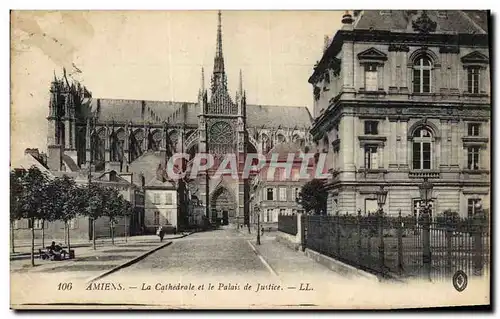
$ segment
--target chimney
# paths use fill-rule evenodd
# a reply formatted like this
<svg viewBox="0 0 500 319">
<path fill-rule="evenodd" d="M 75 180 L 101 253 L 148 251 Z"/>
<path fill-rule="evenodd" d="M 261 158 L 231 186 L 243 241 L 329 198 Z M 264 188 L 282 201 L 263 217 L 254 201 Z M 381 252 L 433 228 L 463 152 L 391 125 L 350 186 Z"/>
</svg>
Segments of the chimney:
<svg viewBox="0 0 500 319">
<path fill-rule="evenodd" d="M 349 12 L 350 11 L 346 11 L 342 18 L 342 22 L 343 26 L 342 25 L 342 30 L 353 30 L 353 25 L 354 20 L 352 16 Z"/>
</svg>

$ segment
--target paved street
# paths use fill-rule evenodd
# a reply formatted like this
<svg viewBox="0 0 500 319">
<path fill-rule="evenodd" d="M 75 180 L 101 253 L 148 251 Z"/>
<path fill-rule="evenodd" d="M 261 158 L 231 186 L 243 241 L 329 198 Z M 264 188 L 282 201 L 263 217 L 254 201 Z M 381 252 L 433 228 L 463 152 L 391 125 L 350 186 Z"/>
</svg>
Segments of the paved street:
<svg viewBox="0 0 500 319">
<path fill-rule="evenodd" d="M 199 275 L 210 276 L 223 274 L 230 275 L 272 275 L 269 271 L 253 251 L 247 241 L 247 238 L 233 229 L 221 229 L 215 231 L 196 233 L 187 237 L 177 240 L 171 245 L 147 257 L 138 263 L 121 271 L 121 275 L 128 275 L 134 273 L 140 273 L 144 271 L 155 273 L 168 271 L 170 273 L 181 273 L 195 276 Z"/>
<path fill-rule="evenodd" d="M 137 275 L 141 276 L 146 273 L 153 276 L 166 275 L 176 275 L 198 277 L 217 277 L 246 278 L 250 277 L 282 279 L 319 276 L 331 280 L 343 280 L 341 276 L 314 261 L 306 256 L 301 252 L 294 251 L 274 240 L 274 233 L 269 233 L 262 236 L 261 245 L 256 245 L 254 232 L 250 235 L 245 231 L 239 232 L 234 229 L 224 229 L 208 232 L 196 233 L 187 237 L 173 241 L 173 244 L 158 251 L 135 264 L 116 273 L 117 276 L 129 277 Z"/>
</svg>

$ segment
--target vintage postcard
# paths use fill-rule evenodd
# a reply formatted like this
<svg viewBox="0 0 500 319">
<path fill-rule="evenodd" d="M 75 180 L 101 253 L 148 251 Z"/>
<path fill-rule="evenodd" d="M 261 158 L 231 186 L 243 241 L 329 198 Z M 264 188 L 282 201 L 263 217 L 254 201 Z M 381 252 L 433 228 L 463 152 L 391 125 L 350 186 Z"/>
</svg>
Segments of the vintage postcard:
<svg viewBox="0 0 500 319">
<path fill-rule="evenodd" d="M 384 309 L 490 305 L 491 240 L 491 145 L 490 12 L 473 10 L 226 11 L 11 11 L 10 303 L 12 309 Z"/>
</svg>

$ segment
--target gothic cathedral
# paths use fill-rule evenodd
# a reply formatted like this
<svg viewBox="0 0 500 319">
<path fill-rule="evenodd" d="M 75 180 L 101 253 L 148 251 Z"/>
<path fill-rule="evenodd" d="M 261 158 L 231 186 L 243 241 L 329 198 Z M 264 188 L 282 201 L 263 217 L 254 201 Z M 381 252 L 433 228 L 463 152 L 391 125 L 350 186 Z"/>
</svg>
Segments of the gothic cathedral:
<svg viewBox="0 0 500 319">
<path fill-rule="evenodd" d="M 222 154 L 235 154 L 239 165 L 243 165 L 247 154 L 252 153 L 268 154 L 279 144 L 293 144 L 302 149 L 312 142 L 309 132 L 312 118 L 306 106 L 287 106 L 247 105 L 241 69 L 237 91 L 233 100 L 228 90 L 223 53 L 221 13 L 219 11 L 214 63 L 209 90 L 205 89 L 204 70 L 201 75 L 202 80 L 197 102 L 158 101 L 94 98 L 86 88 L 75 82 L 71 85 L 66 76 L 52 81 L 48 121 L 48 166 L 51 171 L 77 172 L 83 176 L 90 171 L 92 176 L 112 171 L 132 184 L 146 186 L 154 180 L 167 178 L 158 176 L 158 170 L 165 169 L 167 160 L 174 153 L 188 153 L 192 157 L 198 153 L 209 153 L 216 157 Z M 227 178 L 212 178 L 212 171 L 206 171 L 194 180 L 188 180 L 186 185 L 190 196 L 195 196 L 204 204 L 207 217 L 213 219 L 221 215 L 230 223 L 245 224 L 249 222 L 249 184 L 247 180 Z"/>
</svg>

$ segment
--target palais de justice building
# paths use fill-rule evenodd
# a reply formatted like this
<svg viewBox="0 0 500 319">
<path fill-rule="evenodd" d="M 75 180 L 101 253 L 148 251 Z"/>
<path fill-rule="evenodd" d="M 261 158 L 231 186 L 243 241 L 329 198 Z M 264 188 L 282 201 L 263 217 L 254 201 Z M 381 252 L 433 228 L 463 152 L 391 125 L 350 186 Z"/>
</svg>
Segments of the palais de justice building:
<svg viewBox="0 0 500 319">
<path fill-rule="evenodd" d="M 241 70 L 237 92 L 232 97 L 228 90 L 223 53 L 221 16 L 219 12 L 216 39 L 216 50 L 210 84 L 207 88 L 203 69 L 197 102 L 130 100 L 103 98 L 91 98 L 91 94 L 84 88 L 70 84 L 66 78 L 54 80 L 51 87 L 48 123 L 48 167 L 52 171 L 80 172 L 84 177 L 90 168 L 93 178 L 112 171 L 128 182 L 144 188 L 145 192 L 145 214 L 143 223 L 148 227 L 169 223 L 178 225 L 181 212 L 176 205 L 180 201 L 172 197 L 172 189 L 178 188 L 179 184 L 169 180 L 161 173 L 169 156 L 178 151 L 192 155 L 207 152 L 216 156 L 227 153 L 238 154 L 242 161 L 246 153 L 257 153 L 266 154 L 279 144 L 292 143 L 303 149 L 310 142 L 309 131 L 312 119 L 307 107 L 252 105 L 246 103 L 246 93 L 243 88 Z M 207 216 L 213 219 L 214 211 L 220 211 L 232 223 L 246 223 L 249 219 L 249 181 L 210 178 L 210 172 L 206 172 L 193 181 L 189 181 L 186 188 L 191 196 L 195 196 L 204 204 Z M 296 192 L 293 184 L 288 192 Z"/>
<path fill-rule="evenodd" d="M 489 48 L 487 12 L 478 11 L 373 10 L 348 12 L 343 16 L 342 27 L 331 40 L 327 39 L 323 56 L 319 60 L 309 81 L 313 85 L 315 118 L 311 131 L 319 151 L 327 153 L 332 173 L 329 182 L 328 212 L 354 213 L 358 208 L 365 212 L 377 210 L 376 192 L 382 184 L 389 193 L 384 210 L 390 214 L 417 214 L 420 203 L 419 187 L 425 177 L 434 184 L 433 215 L 449 209 L 464 217 L 474 214 L 475 203 L 480 200 L 485 208 L 489 208 L 490 186 L 490 121 L 491 113 Z"/>
</svg>

